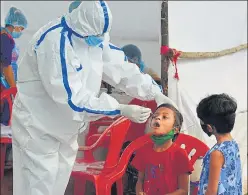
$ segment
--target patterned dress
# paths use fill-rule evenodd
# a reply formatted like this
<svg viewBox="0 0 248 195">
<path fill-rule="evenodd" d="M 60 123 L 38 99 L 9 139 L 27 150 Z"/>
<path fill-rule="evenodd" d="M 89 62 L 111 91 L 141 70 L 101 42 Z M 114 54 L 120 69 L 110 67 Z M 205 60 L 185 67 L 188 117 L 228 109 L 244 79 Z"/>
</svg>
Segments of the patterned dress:
<svg viewBox="0 0 248 195">
<path fill-rule="evenodd" d="M 215 145 L 208 151 L 203 160 L 203 168 L 201 174 L 199 186 L 198 195 L 204 195 L 207 189 L 208 183 L 209 170 L 210 160 L 210 155 L 213 151 L 217 150 L 221 152 L 224 156 L 225 162 L 221 170 L 218 189 L 218 195 L 242 195 L 242 182 L 241 163 L 239 149 L 238 144 L 233 140 L 231 141 L 226 141 Z"/>
</svg>

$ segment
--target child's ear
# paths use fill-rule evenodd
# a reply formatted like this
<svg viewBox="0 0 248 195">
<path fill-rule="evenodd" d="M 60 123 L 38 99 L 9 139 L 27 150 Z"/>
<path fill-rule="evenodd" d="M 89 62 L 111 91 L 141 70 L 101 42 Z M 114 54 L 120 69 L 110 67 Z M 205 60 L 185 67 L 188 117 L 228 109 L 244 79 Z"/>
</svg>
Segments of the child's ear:
<svg viewBox="0 0 248 195">
<path fill-rule="evenodd" d="M 179 127 L 174 127 L 174 134 L 178 134 L 179 132 Z"/>
<path fill-rule="evenodd" d="M 207 130 L 212 133 L 213 133 L 213 129 L 211 125 L 207 124 Z"/>
</svg>

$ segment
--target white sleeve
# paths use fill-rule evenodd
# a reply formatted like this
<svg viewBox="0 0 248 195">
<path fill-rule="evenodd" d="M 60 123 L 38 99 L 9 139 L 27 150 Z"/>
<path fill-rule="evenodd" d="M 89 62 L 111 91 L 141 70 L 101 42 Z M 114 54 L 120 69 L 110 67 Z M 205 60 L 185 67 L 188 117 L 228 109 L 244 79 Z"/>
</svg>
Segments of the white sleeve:
<svg viewBox="0 0 248 195">
<path fill-rule="evenodd" d="M 114 45 L 110 44 L 110 49 L 107 50 L 108 55 L 110 60 L 104 62 L 103 75 L 103 80 L 113 86 L 123 91 L 128 95 L 132 97 L 137 98 L 141 100 L 154 100 L 156 95 L 162 92 L 160 88 L 150 75 L 142 73 L 139 69 L 137 65 L 129 62 L 125 60 L 124 52 L 119 49 Z"/>
<path fill-rule="evenodd" d="M 120 114 L 119 103 L 112 97 L 103 92 L 99 98 L 93 93 L 87 89 L 87 83 L 82 82 L 81 78 L 83 74 L 86 74 L 81 66 L 80 62 L 77 57 L 68 41 L 62 33 L 60 43 L 54 43 L 48 40 L 44 40 L 42 44 L 36 49 L 37 58 L 39 73 L 43 84 L 48 94 L 58 106 L 60 109 L 61 107 L 62 114 L 66 114 L 73 118 L 71 120 L 82 121 L 87 121 L 96 120 L 104 116 L 114 117 Z M 79 75 L 78 69 L 81 69 Z"/>
</svg>

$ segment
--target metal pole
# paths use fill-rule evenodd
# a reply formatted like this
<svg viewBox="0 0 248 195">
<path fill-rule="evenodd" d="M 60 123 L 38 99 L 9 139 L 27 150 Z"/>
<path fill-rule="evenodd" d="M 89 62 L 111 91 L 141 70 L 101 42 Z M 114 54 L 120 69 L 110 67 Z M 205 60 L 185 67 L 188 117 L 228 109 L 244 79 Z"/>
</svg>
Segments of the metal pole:
<svg viewBox="0 0 248 195">
<path fill-rule="evenodd" d="M 168 24 L 168 0 L 164 0 L 162 1 L 161 12 L 161 46 L 167 46 L 169 45 L 169 41 Z M 161 82 L 163 90 L 163 92 L 167 97 L 168 95 L 168 69 L 170 62 L 169 57 L 164 55 L 161 55 Z"/>
</svg>

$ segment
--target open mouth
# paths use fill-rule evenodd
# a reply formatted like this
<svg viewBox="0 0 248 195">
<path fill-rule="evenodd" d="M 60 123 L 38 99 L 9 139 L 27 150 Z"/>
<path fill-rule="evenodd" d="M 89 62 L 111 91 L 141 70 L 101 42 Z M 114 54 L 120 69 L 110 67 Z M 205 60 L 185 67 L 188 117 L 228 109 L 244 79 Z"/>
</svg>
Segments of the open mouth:
<svg viewBox="0 0 248 195">
<path fill-rule="evenodd" d="M 161 126 L 160 125 L 158 122 L 154 122 L 153 125 L 153 127 L 157 128 Z"/>
</svg>

